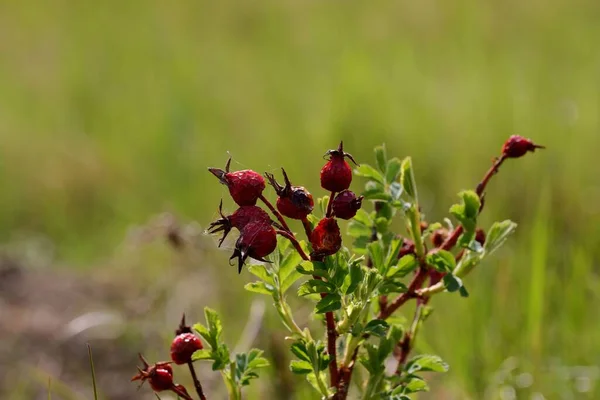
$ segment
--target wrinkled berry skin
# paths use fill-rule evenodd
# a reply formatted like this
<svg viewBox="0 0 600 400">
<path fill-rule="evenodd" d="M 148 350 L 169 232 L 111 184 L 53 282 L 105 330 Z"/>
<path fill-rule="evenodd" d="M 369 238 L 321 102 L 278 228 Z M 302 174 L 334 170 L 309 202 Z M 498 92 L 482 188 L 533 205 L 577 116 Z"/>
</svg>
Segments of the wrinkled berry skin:
<svg viewBox="0 0 600 400">
<path fill-rule="evenodd" d="M 278 196 L 276 206 L 279 212 L 284 216 L 291 219 L 302 220 L 306 218 L 313 211 L 314 205 L 314 201 L 312 195 L 304 187 L 292 185 L 284 169 L 282 168 L 285 181 L 285 186 L 280 185 L 272 174 L 267 173 L 265 174 L 270 183 L 274 188 Z"/>
<path fill-rule="evenodd" d="M 240 274 L 245 260 L 249 257 L 260 261 L 265 262 L 264 257 L 272 253 L 275 249 L 277 245 L 277 239 L 276 232 L 272 225 L 259 221 L 248 223 L 242 230 L 240 236 L 237 241 L 234 252 L 230 259 L 238 258 L 238 271 Z"/>
<path fill-rule="evenodd" d="M 503 157 L 508 158 L 518 158 L 523 156 L 528 152 L 534 152 L 536 148 L 543 149 L 546 147 L 534 144 L 531 140 L 518 135 L 512 135 L 504 144 L 502 150 Z"/>
<path fill-rule="evenodd" d="M 248 223 L 253 222 L 260 222 L 270 224 L 271 222 L 270 216 L 262 209 L 257 206 L 240 206 L 231 216 L 224 216 L 222 212 L 222 201 L 219 207 L 219 211 L 221 218 L 211 223 L 207 231 L 207 232 L 212 234 L 223 231 L 223 235 L 219 242 L 219 248 L 233 227 L 241 232 Z"/>
<path fill-rule="evenodd" d="M 356 197 L 355 193 L 349 190 L 344 190 L 337 194 L 337 195 L 333 201 L 332 207 L 334 216 L 342 219 L 347 220 L 353 218 L 362 205 L 363 196 Z"/>
<path fill-rule="evenodd" d="M 155 392 L 170 390 L 173 388 L 173 380 L 172 369 L 167 369 L 161 368 L 152 370 L 149 376 L 148 380 L 151 387 Z"/>
<path fill-rule="evenodd" d="M 352 181 L 352 170 L 345 158 L 348 158 L 356 164 L 351 155 L 343 151 L 343 142 L 341 142 L 337 150 L 330 150 L 325 154 L 330 157 L 328 161 L 322 169 L 320 175 L 321 184 L 322 188 L 331 192 L 339 192 L 348 189 Z"/>
<path fill-rule="evenodd" d="M 219 179 L 221 183 L 227 186 L 234 201 L 241 206 L 255 205 L 265 188 L 265 182 L 263 177 L 258 173 L 252 170 L 244 170 L 232 172 L 229 172 L 231 157 L 227 162 L 225 171 L 217 168 L 209 168 L 209 171 Z"/>
<path fill-rule="evenodd" d="M 310 240 L 313 250 L 311 254 L 311 258 L 320 258 L 337 253 L 341 247 L 342 241 L 340 230 L 336 220 L 333 218 L 322 218 L 312 232 Z"/>
<path fill-rule="evenodd" d="M 199 350 L 203 348 L 203 346 L 199 338 L 192 333 L 183 333 L 176 336 L 172 342 L 170 350 L 171 358 L 175 364 L 180 365 L 185 364 L 192 361 L 191 358 L 195 351 Z"/>
</svg>

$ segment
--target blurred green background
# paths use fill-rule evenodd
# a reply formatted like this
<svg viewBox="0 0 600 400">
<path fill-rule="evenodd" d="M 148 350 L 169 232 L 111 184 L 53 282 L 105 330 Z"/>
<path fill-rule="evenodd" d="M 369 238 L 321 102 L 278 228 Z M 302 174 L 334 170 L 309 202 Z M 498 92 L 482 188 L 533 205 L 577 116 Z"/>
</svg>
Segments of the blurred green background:
<svg viewBox="0 0 600 400">
<path fill-rule="evenodd" d="M 285 165 L 293 181 L 322 196 L 318 178 L 323 153 L 341 140 L 358 161 L 372 162 L 372 148 L 384 141 L 391 155 L 412 155 L 425 213 L 432 220 L 444 218 L 459 189 L 473 188 L 508 135 L 521 133 L 549 149 L 506 164 L 488 188 L 483 224 L 507 217 L 520 223 L 518 232 L 491 262 L 468 278 L 470 299 L 441 295 L 416 350 L 437 352 L 452 365 L 450 373 L 434 379 L 432 393 L 421 398 L 452 399 L 591 399 L 600 397 L 600 267 L 600 186 L 597 163 L 600 146 L 600 4 L 596 1 L 377 1 L 181 1 L 177 2 L 52 0 L 44 2 L 5 1 L 0 4 L 0 236 L 3 252 L 24 261 L 24 269 L 32 269 L 28 251 L 41 241 L 51 254 L 42 267 L 49 276 L 72 274 L 119 289 L 117 296 L 123 303 L 155 291 L 157 282 L 196 281 L 190 292 L 207 294 L 202 303 L 182 302 L 197 319 L 206 303 L 224 313 L 232 341 L 245 322 L 252 296 L 241 292 L 249 274 L 238 275 L 227 264 L 228 253 L 215 252 L 215 239 L 198 237 L 201 249 L 191 256 L 174 255 L 164 242 L 140 245 L 132 253 L 122 249 L 129 232 L 166 211 L 200 232 L 215 217 L 218 203 L 228 192 L 206 171 L 206 166 L 223 166 L 230 151 L 236 167 L 272 172 Z M 174 288 L 163 285 L 151 308 L 138 312 L 136 322 L 166 342 L 180 311 L 167 307 Z M 132 322 L 120 339 L 133 374 L 139 336 Z M 18 389 L 3 387 L 15 399 L 34 398 L 24 377 Z M 281 327 L 269 315 L 262 336 Z M 166 347 L 152 350 L 164 359 Z M 316 398 L 311 391 L 296 398 Z M 149 229 L 166 226 L 162 219 Z M 148 388 L 135 396 L 150 396 Z"/>
</svg>

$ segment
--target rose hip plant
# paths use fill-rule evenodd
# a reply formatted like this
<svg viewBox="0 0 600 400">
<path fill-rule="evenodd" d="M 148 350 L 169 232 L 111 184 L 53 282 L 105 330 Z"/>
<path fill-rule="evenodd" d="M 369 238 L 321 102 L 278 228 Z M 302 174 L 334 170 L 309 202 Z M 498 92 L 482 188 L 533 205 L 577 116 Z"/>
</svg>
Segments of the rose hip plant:
<svg viewBox="0 0 600 400">
<path fill-rule="evenodd" d="M 239 232 L 230 261 L 236 260 L 240 274 L 249 259 L 256 260 L 245 267 L 257 280 L 244 286 L 247 290 L 271 297 L 283 325 L 289 332 L 290 350 L 294 357 L 290 365 L 291 372 L 304 376 L 321 398 L 340 400 L 348 399 L 351 383 L 355 385 L 356 399 L 409 399 L 412 393 L 429 390 L 423 372 L 446 372 L 449 366 L 437 355 L 423 354 L 411 355 L 416 337 L 431 311 L 430 299 L 438 293 L 457 293 L 464 298 L 469 296 L 463 279 L 503 244 L 517 226 L 509 220 L 494 223 L 485 231 L 478 225 L 478 217 L 484 207 L 485 190 L 490 180 L 508 159 L 519 158 L 542 147 L 520 136 L 511 136 L 474 190 L 460 191 L 458 203 L 451 206 L 449 212 L 454 220 L 447 218 L 442 222 L 427 221 L 421 209 L 411 158 L 388 158 L 384 145 L 375 148 L 375 166 L 356 162 L 352 156 L 344 151 L 343 144 L 325 154 L 327 160 L 320 173 L 321 187 L 330 193 L 316 200 L 306 188 L 294 185 L 282 168 L 283 184 L 271 173 L 260 174 L 252 170 L 230 171 L 231 158 L 224 169 L 208 168 L 228 189 L 238 207 L 231 215 L 223 215 L 222 202 L 219 207 L 220 218 L 209 226 L 208 233 L 221 235 L 219 248 L 232 229 Z M 172 363 L 188 365 L 199 399 L 206 399 L 194 368 L 194 361 L 211 360 L 213 370 L 221 371 L 231 399 L 241 399 L 241 389 L 257 376 L 257 370 L 268 365 L 260 350 L 254 349 L 231 358 L 229 348 L 221 340 L 221 321 L 213 310 L 205 308 L 206 326 L 198 324 L 188 328 L 183 317 L 171 347 Z M 154 391 L 171 391 L 184 399 L 193 399 L 185 387 L 174 383 L 171 361 L 149 365 L 140 354 L 143 366 L 133 380 L 148 381 Z M 295 295 L 314 303 L 314 316 L 322 316 L 323 329 L 298 325 L 288 298 Z M 395 314 L 410 301 L 415 301 L 413 319 L 403 320 Z M 361 196 L 350 190 L 353 174 L 367 179 Z M 304 232 L 299 234 L 291 230 L 285 219 L 301 221 Z M 277 199 L 274 206 L 264 195 L 267 183 L 274 189 Z M 352 245 L 345 244 L 340 227 L 341 220 L 347 220 L 345 228 Z M 392 221 L 402 220 L 406 229 L 397 233 L 392 230 Z M 358 369 L 363 369 L 359 379 L 352 377 Z"/>
</svg>

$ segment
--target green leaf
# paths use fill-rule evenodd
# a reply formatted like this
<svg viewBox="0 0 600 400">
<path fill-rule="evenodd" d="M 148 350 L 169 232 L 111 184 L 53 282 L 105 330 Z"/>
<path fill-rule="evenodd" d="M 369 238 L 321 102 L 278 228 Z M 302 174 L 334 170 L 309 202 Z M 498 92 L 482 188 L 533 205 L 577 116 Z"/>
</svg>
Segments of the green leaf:
<svg viewBox="0 0 600 400">
<path fill-rule="evenodd" d="M 516 230 L 517 224 L 509 220 L 506 220 L 501 222 L 495 222 L 489 230 L 487 234 L 486 239 L 484 246 L 484 249 L 487 255 L 492 253 L 502 246 L 508 237 L 510 235 Z"/>
<path fill-rule="evenodd" d="M 459 292 L 462 297 L 469 297 L 469 294 L 467 290 L 464 285 L 459 288 Z"/>
<path fill-rule="evenodd" d="M 388 277 L 403 277 L 416 269 L 418 265 L 418 262 L 413 254 L 408 254 L 401 258 L 396 266 L 392 266 L 388 271 L 386 275 Z"/>
<path fill-rule="evenodd" d="M 295 269 L 302 261 L 300 254 L 295 250 L 291 251 L 284 257 L 279 266 L 279 270 L 278 271 L 280 282 L 283 282 L 290 274 L 294 273 Z M 300 245 L 304 244 L 302 241 Z"/>
<path fill-rule="evenodd" d="M 372 179 L 382 184 L 384 183 L 384 179 L 382 174 L 374 168 L 371 166 L 367 164 L 362 164 L 355 169 L 355 174 L 359 176 L 367 178 Z"/>
<path fill-rule="evenodd" d="M 348 225 L 347 234 L 352 237 L 356 238 L 363 237 L 370 239 L 372 232 L 372 228 L 369 226 L 367 226 L 362 223 L 355 220 L 351 220 Z"/>
<path fill-rule="evenodd" d="M 267 282 L 268 284 L 273 285 L 273 279 L 270 272 L 266 269 L 265 265 L 261 264 L 252 264 L 247 266 L 247 270 L 251 273 L 256 276 L 263 281 Z"/>
<path fill-rule="evenodd" d="M 418 198 L 415 179 L 413 170 L 412 165 L 412 161 L 411 157 L 406 157 L 401 164 L 401 176 L 400 180 L 403 188 L 406 193 L 413 199 L 418 203 Z"/>
<path fill-rule="evenodd" d="M 376 241 L 371 243 L 367 246 L 369 254 L 373 267 L 382 272 L 385 268 L 384 259 L 383 247 L 380 241 Z"/>
<path fill-rule="evenodd" d="M 402 282 L 395 280 L 386 279 L 384 282 L 379 288 L 379 293 L 381 294 L 398 293 L 403 293 L 407 291 L 408 289 L 406 285 Z"/>
<path fill-rule="evenodd" d="M 365 200 L 375 200 L 390 201 L 392 200 L 392 196 L 384 191 L 383 187 L 376 187 L 368 190 L 366 190 L 361 194 L 363 195 Z"/>
<path fill-rule="evenodd" d="M 379 170 L 383 173 L 386 171 L 387 158 L 386 153 L 386 149 L 385 144 L 382 144 L 382 145 L 375 147 L 374 152 L 375 152 L 375 156 Z"/>
<path fill-rule="evenodd" d="M 344 294 L 351 294 L 355 291 L 362 280 L 364 275 L 362 267 L 359 263 L 352 263 L 349 268 L 349 276 L 350 282 Z"/>
<path fill-rule="evenodd" d="M 396 158 L 393 158 L 388 161 L 386 171 L 385 179 L 388 184 L 395 182 L 400 174 L 402 163 L 400 159 Z"/>
<path fill-rule="evenodd" d="M 386 335 L 389 328 L 389 324 L 385 321 L 380 319 L 376 319 L 370 321 L 365 327 L 363 331 L 365 334 L 374 335 L 372 336 L 382 337 Z"/>
<path fill-rule="evenodd" d="M 462 201 L 460 204 L 454 204 L 450 209 L 450 213 L 456 217 L 463 225 L 469 221 L 475 221 L 478 215 L 481 204 L 479 197 L 475 192 L 471 190 L 459 192 L 459 197 L 461 197 Z M 465 229 L 470 228 L 470 227 L 465 226 Z M 475 229 L 474 225 L 472 228 Z"/>
<path fill-rule="evenodd" d="M 447 273 L 443 278 L 443 282 L 445 287 L 448 291 L 449 292 L 453 292 L 457 291 L 463 286 L 462 281 L 461 279 L 450 273 Z"/>
<path fill-rule="evenodd" d="M 420 371 L 447 372 L 449 368 L 448 364 L 443 361 L 439 356 L 433 355 L 419 355 L 414 357 L 406 364 L 405 369 L 409 374 L 413 374 Z"/>
<path fill-rule="evenodd" d="M 326 282 L 322 280 L 314 279 L 310 279 L 302 284 L 299 288 L 298 293 L 299 296 L 305 296 L 310 294 L 323 293 L 330 293 L 335 292 L 336 288 L 334 285 L 329 282 Z"/>
<path fill-rule="evenodd" d="M 213 359 L 213 355 L 211 350 L 207 349 L 202 349 L 194 352 L 192 356 L 192 361 Z"/>
<path fill-rule="evenodd" d="M 361 223 L 366 226 L 369 227 L 373 225 L 373 220 L 369 214 L 363 209 L 362 208 L 357 211 L 357 213 L 353 219 L 355 221 Z"/>
<path fill-rule="evenodd" d="M 411 375 L 408 381 L 403 386 L 405 395 L 406 394 L 414 393 L 418 392 L 429 391 L 429 387 L 425 381 L 420 377 L 413 375 Z"/>
<path fill-rule="evenodd" d="M 292 344 L 290 350 L 291 348 L 292 353 L 298 357 L 300 359 L 304 361 L 310 362 L 310 359 L 306 345 L 303 341 L 297 341 Z"/>
<path fill-rule="evenodd" d="M 398 182 L 394 182 L 390 184 L 390 192 L 392 199 L 392 200 L 397 201 L 401 196 L 403 192 L 403 190 L 402 185 Z"/>
<path fill-rule="evenodd" d="M 456 267 L 456 263 L 454 255 L 448 251 L 440 249 L 427 254 L 426 259 L 427 264 L 433 267 L 437 270 L 441 272 L 447 272 L 451 273 L 454 269 Z"/>
<path fill-rule="evenodd" d="M 303 375 L 313 372 L 313 370 L 312 366 L 310 362 L 297 360 L 293 360 L 290 364 L 290 369 L 293 373 Z"/>
<path fill-rule="evenodd" d="M 243 287 L 247 290 L 251 292 L 269 295 L 272 295 L 274 292 L 274 287 L 265 283 L 261 281 L 257 281 L 255 282 L 248 283 Z"/>
<path fill-rule="evenodd" d="M 341 307 L 341 296 L 336 293 L 329 293 L 316 304 L 315 309 L 316 313 L 319 314 L 325 313 L 327 312 L 339 310 Z"/>
</svg>

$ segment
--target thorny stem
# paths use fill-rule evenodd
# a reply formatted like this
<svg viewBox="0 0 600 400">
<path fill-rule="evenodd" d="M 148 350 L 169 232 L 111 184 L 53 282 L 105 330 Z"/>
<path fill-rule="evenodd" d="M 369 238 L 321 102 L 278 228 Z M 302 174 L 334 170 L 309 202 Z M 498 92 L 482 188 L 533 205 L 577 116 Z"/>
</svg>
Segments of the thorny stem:
<svg viewBox="0 0 600 400">
<path fill-rule="evenodd" d="M 281 214 L 262 193 L 259 197 L 261 201 L 265 204 L 277 219 L 281 225 L 284 229 L 286 231 L 291 234 L 291 231 L 285 220 Z"/>
<path fill-rule="evenodd" d="M 193 380 L 196 391 L 201 400 L 206 400 L 201 384 L 198 378 L 193 364 L 192 361 L 187 362 L 189 368 L 192 379 Z"/>
</svg>

